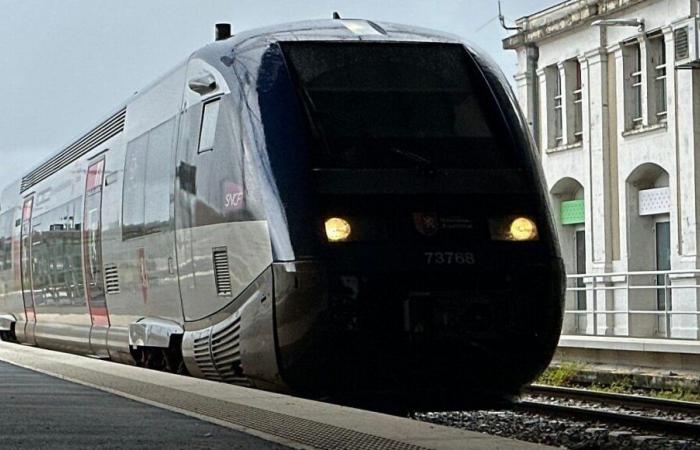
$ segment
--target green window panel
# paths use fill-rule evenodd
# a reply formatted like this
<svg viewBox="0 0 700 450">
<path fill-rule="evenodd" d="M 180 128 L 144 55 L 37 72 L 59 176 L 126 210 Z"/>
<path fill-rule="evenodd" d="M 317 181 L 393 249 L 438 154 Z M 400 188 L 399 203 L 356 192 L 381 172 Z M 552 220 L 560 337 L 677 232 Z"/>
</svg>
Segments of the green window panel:
<svg viewBox="0 0 700 450">
<path fill-rule="evenodd" d="M 562 224 L 567 225 L 580 224 L 585 222 L 585 217 L 584 200 L 572 200 L 570 201 L 565 201 L 561 202 L 561 220 Z"/>
</svg>

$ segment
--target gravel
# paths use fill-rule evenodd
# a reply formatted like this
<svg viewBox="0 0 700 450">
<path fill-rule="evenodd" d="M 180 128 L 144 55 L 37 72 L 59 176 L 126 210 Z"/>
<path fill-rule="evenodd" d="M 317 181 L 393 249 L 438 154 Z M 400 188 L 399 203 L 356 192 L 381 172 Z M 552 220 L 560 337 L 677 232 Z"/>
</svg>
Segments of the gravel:
<svg viewBox="0 0 700 450">
<path fill-rule="evenodd" d="M 680 438 L 670 436 L 652 435 L 647 431 L 637 430 L 626 427 L 619 427 L 608 424 L 549 417 L 544 415 L 506 410 L 479 410 L 475 411 L 463 411 L 416 413 L 411 416 L 418 420 L 450 426 L 526 441 L 573 449 L 669 449 L 700 450 L 700 440 Z M 564 404 L 570 400 L 555 399 L 550 402 Z"/>
</svg>

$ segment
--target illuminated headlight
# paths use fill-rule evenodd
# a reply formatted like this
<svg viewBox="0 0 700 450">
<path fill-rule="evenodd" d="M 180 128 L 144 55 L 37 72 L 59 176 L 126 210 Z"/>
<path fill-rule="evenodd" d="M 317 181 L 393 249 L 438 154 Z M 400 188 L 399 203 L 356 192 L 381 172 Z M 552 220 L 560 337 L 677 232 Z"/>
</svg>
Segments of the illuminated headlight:
<svg viewBox="0 0 700 450">
<path fill-rule="evenodd" d="M 344 219 L 336 217 L 326 219 L 325 226 L 326 236 L 330 242 L 336 242 L 343 241 L 347 240 L 351 233 L 351 227 L 348 221 Z"/>
<path fill-rule="evenodd" d="M 524 217 L 518 217 L 511 222 L 509 231 L 511 236 L 512 240 L 519 241 L 524 241 L 533 240 L 537 238 L 537 228 L 535 223 L 531 219 Z"/>
<path fill-rule="evenodd" d="M 533 241 L 538 240 L 538 232 L 537 227 L 534 221 L 527 217 L 519 216 L 517 217 L 511 217 L 501 220 L 491 221 L 490 228 L 492 239 L 504 241 Z"/>
</svg>

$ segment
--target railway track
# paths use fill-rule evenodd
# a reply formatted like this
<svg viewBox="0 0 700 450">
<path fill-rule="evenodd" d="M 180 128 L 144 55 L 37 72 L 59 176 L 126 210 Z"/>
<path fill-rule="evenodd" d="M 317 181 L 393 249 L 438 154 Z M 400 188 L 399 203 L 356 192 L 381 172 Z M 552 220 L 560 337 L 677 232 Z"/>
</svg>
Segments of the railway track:
<svg viewBox="0 0 700 450">
<path fill-rule="evenodd" d="M 695 403 L 624 394 L 591 391 L 582 389 L 566 388 L 536 385 L 528 387 L 524 392 L 528 397 L 513 407 L 516 411 L 548 415 L 636 428 L 663 434 L 697 438 L 700 434 L 700 403 Z"/>
</svg>

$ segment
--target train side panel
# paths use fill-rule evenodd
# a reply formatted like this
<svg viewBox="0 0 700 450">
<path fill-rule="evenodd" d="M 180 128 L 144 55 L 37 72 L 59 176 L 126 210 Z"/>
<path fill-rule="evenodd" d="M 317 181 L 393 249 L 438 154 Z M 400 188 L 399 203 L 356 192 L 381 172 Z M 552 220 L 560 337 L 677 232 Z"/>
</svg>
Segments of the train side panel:
<svg viewBox="0 0 700 450">
<path fill-rule="evenodd" d="M 30 264 L 22 266 L 25 303 L 34 307 L 35 320 L 30 313 L 27 318 L 27 341 L 43 347 L 81 353 L 90 351 L 90 338 L 91 321 L 86 301 L 82 256 L 83 252 L 82 237 L 84 211 L 83 194 L 87 161 L 78 160 L 34 186 L 22 195 L 25 206 L 31 198 L 31 221 L 23 224 L 23 234 L 29 234 L 22 241 L 21 246 L 31 248 L 22 250 L 25 259 L 29 250 Z M 119 137 L 114 137 L 94 150 L 103 151 Z M 32 270 L 30 274 L 25 273 L 27 268 Z"/>
<path fill-rule="evenodd" d="M 52 173 L 9 201 L 5 194 L 3 204 L 13 205 L 2 209 L 2 264 L 0 272 L 0 326 L 16 320 L 15 333 L 20 341 L 71 352 L 96 354 L 132 362 L 129 350 L 129 329 L 132 324 L 150 318 L 172 322 L 174 327 L 182 327 L 183 317 L 175 266 L 173 207 L 174 163 L 185 70 L 184 64 L 128 103 L 124 129 L 61 169 Z M 102 164 L 99 187 L 102 197 L 101 210 L 90 210 L 90 219 L 99 230 L 88 243 L 85 233 L 86 174 L 96 161 Z M 90 247 L 100 247 L 102 259 L 91 281 L 86 281 L 85 266 Z M 101 312 L 90 311 L 87 299 L 91 284 L 99 284 L 104 298 Z M 31 198 L 30 214 L 22 224 L 21 204 Z M 33 305 L 34 314 L 25 314 L 25 303 Z M 5 190 L 19 193 L 20 189 L 17 183 Z M 132 220 L 124 226 L 124 212 Z M 28 262 L 22 278 L 22 260 Z M 22 235 L 26 249 L 22 255 Z M 8 244 L 10 249 L 9 257 L 4 250 Z M 12 237 L 4 236 L 9 229 Z"/>
<path fill-rule="evenodd" d="M 19 180 L 3 190 L 0 195 L 0 334 L 10 336 L 16 332 L 17 321 L 24 321 L 24 308 L 22 300 L 21 283 L 18 267 L 14 262 L 19 256 L 19 222 L 20 218 L 19 199 Z"/>
<path fill-rule="evenodd" d="M 110 270 L 112 283 L 107 293 L 110 322 L 108 344 L 110 356 L 114 359 L 130 361 L 129 330 L 135 324 L 150 320 L 162 321 L 175 329 L 182 326 L 183 316 L 175 264 L 176 259 L 173 216 L 174 162 L 185 72 L 184 65 L 170 73 L 151 88 L 141 94 L 128 105 L 124 136 L 125 144 L 122 149 L 109 155 L 111 168 L 106 180 L 103 214 L 104 230 L 103 235 L 104 267 Z"/>
<path fill-rule="evenodd" d="M 272 262 L 270 239 L 257 184 L 260 177 L 250 153 L 253 149 L 246 147 L 243 137 L 245 133 L 241 127 L 240 110 L 247 108 L 237 84 L 229 86 L 221 72 L 227 67 L 216 67 L 198 58 L 194 58 L 189 62 L 185 95 L 185 109 L 183 113 L 177 157 L 176 214 L 178 265 L 185 317 L 186 321 L 197 321 L 212 315 L 234 301 Z M 198 92 L 190 88 L 201 80 L 208 80 L 212 88 L 205 92 Z M 214 63 L 218 58 L 212 57 L 208 60 Z"/>
<path fill-rule="evenodd" d="M 31 289 L 24 285 L 25 295 L 32 295 L 36 311 L 35 339 L 38 346 L 74 352 L 89 352 L 89 336 L 91 325 L 84 292 L 84 278 L 82 262 L 83 195 L 86 167 L 86 161 L 77 161 L 68 167 L 35 186 L 31 225 Z M 29 198 L 31 194 L 23 196 Z"/>
</svg>

